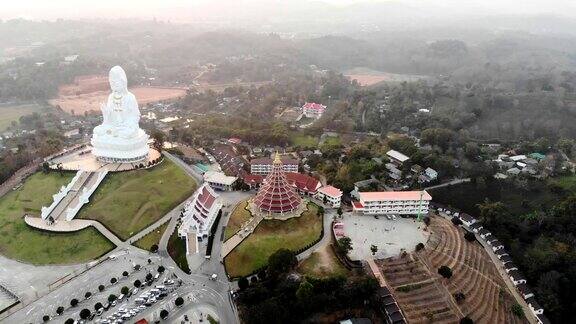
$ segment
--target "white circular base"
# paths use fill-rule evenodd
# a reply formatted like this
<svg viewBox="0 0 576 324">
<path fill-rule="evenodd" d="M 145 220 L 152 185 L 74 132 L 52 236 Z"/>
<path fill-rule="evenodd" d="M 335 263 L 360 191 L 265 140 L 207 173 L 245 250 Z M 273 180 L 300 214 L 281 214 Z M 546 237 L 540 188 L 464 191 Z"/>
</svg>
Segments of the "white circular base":
<svg viewBox="0 0 576 324">
<path fill-rule="evenodd" d="M 149 151 L 149 147 L 147 143 L 148 139 L 148 135 L 143 131 L 139 130 L 138 134 L 135 138 L 126 139 L 107 135 L 103 136 L 93 135 L 91 142 L 93 148 L 92 152 L 98 161 L 109 163 L 130 163 L 142 161 L 147 159 Z"/>
</svg>

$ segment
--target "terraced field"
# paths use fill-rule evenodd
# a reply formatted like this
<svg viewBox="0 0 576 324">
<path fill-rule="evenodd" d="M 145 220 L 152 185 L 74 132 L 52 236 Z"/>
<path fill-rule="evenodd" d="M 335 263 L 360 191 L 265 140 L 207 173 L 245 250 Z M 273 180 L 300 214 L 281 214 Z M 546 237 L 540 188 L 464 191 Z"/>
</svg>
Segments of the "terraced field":
<svg viewBox="0 0 576 324">
<path fill-rule="evenodd" d="M 488 255 L 477 242 L 472 243 L 465 240 L 463 229 L 453 226 L 451 222 L 440 217 L 434 217 L 430 226 L 431 234 L 430 239 L 424 250 L 398 258 L 382 260 L 377 263 L 388 283 L 394 289 L 394 293 L 409 323 L 455 323 L 465 316 L 469 316 L 476 323 L 527 323 L 524 319 L 516 317 L 511 310 L 514 301 Z M 449 279 L 444 279 L 437 274 L 437 269 L 443 265 L 447 265 L 453 270 L 453 276 Z M 463 293 L 466 298 L 458 303 L 453 296 L 457 293 Z"/>
</svg>

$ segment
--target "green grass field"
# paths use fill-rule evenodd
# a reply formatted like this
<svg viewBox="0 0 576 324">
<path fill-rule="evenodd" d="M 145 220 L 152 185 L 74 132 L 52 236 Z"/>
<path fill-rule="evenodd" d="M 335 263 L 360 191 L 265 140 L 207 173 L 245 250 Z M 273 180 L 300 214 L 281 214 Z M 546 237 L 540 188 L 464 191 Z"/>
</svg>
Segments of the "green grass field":
<svg viewBox="0 0 576 324">
<path fill-rule="evenodd" d="M 41 110 L 43 108 L 38 105 L 34 104 L 30 104 L 28 105 L 6 106 L 0 106 L 0 131 L 4 131 L 10 126 L 12 121 L 19 121 L 19 118 L 23 116 L 28 115 Z"/>
<path fill-rule="evenodd" d="M 163 234 L 167 227 L 169 223 L 169 221 L 167 221 L 167 222 L 161 225 L 156 229 L 143 237 L 137 241 L 133 243 L 133 245 L 144 250 L 149 251 L 153 244 L 154 245 L 158 245 Z"/>
<path fill-rule="evenodd" d="M 171 235 L 168 242 L 167 248 L 168 252 L 172 259 L 173 259 L 180 269 L 189 274 L 190 274 L 190 270 L 187 262 L 186 255 L 186 243 L 183 239 L 179 238 L 177 232 L 176 228 Z"/>
<path fill-rule="evenodd" d="M 93 219 L 101 222 L 124 241 L 156 221 L 192 194 L 197 186 L 194 180 L 176 165 L 166 158 L 161 164 L 151 169 L 108 174 L 92 197 L 89 203 L 80 210 L 77 218 Z"/>
<path fill-rule="evenodd" d="M 242 224 L 243 224 L 251 218 L 251 212 L 246 209 L 248 205 L 247 201 L 241 201 L 236 207 L 232 213 L 229 220 L 225 230 L 225 237 L 224 241 L 228 240 L 231 237 L 239 231 Z"/>
<path fill-rule="evenodd" d="M 269 256 L 280 248 L 286 248 L 295 251 L 304 247 L 320 237 L 322 228 L 322 216 L 318 214 L 318 210 L 317 206 L 309 203 L 308 208 L 299 218 L 292 218 L 286 221 L 278 220 L 263 220 L 258 226 L 255 231 L 231 252 L 224 260 L 228 274 L 232 277 L 244 276 L 249 274 L 259 268 L 266 265 Z"/>
<path fill-rule="evenodd" d="M 0 253 L 10 258 L 33 264 L 65 264 L 85 262 L 93 259 L 113 249 L 114 245 L 95 229 L 91 228 L 71 233 L 49 233 L 34 229 L 26 225 L 22 217 L 26 213 L 39 215 L 42 206 L 48 206 L 52 201 L 52 195 L 58 192 L 61 186 L 67 184 L 74 174 L 66 174 L 62 176 L 57 173 L 36 173 L 26 180 L 23 186 L 16 190 L 9 193 L 0 199 Z"/>
<path fill-rule="evenodd" d="M 325 140 L 323 144 L 323 145 L 332 146 L 337 146 L 341 145 L 341 141 L 340 137 L 336 137 L 328 136 Z"/>
<path fill-rule="evenodd" d="M 302 148 L 309 148 L 313 149 L 317 148 L 319 141 L 320 140 L 316 137 L 307 135 L 299 134 L 295 134 L 291 137 L 292 145 L 294 146 Z"/>
</svg>

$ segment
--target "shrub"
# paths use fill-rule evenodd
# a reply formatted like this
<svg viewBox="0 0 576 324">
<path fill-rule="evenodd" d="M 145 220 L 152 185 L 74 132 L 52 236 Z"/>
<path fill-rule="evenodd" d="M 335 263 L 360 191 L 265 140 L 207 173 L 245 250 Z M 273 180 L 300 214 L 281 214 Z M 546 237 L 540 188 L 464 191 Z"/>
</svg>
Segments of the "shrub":
<svg viewBox="0 0 576 324">
<path fill-rule="evenodd" d="M 161 319 L 166 319 L 168 317 L 169 313 L 167 310 L 163 309 L 160 311 L 160 315 Z"/>
<path fill-rule="evenodd" d="M 175 301 L 175 305 L 178 306 L 182 306 L 184 303 L 184 299 L 182 297 L 178 297 Z"/>
<path fill-rule="evenodd" d="M 85 295 L 86 300 L 87 299 L 91 297 L 92 296 L 91 292 L 86 292 Z"/>
<path fill-rule="evenodd" d="M 265 269 L 261 269 L 257 274 L 258 278 L 262 281 L 262 280 L 266 279 L 266 271 Z"/>
<path fill-rule="evenodd" d="M 423 243 L 418 243 L 415 248 L 416 251 L 420 251 L 421 250 L 425 248 L 423 247 L 425 247 Z"/>
<path fill-rule="evenodd" d="M 98 302 L 94 305 L 94 308 L 96 311 L 103 307 L 102 303 Z"/>
<path fill-rule="evenodd" d="M 524 311 L 521 305 L 517 304 L 512 305 L 511 310 L 513 314 L 520 318 L 524 317 Z"/>
<path fill-rule="evenodd" d="M 137 272 L 138 271 L 141 269 L 141 265 L 137 264 L 134 266 L 134 268 Z"/>
<path fill-rule="evenodd" d="M 153 277 L 151 273 L 148 273 L 145 278 L 147 282 L 148 281 L 149 281 L 153 279 Z"/>
<path fill-rule="evenodd" d="M 454 294 L 454 297 L 457 303 L 460 303 L 464 301 L 466 297 L 465 297 L 464 293 L 460 292 Z"/>
<path fill-rule="evenodd" d="M 423 223 L 424 221 L 425 225 L 429 226 L 431 222 L 431 221 L 430 217 L 427 216 L 423 218 Z"/>
<path fill-rule="evenodd" d="M 250 282 L 254 284 L 255 282 L 256 284 L 258 280 L 257 276 L 253 276 L 250 278 Z"/>
<path fill-rule="evenodd" d="M 64 308 L 63 306 L 59 306 L 56 310 L 56 312 L 59 316 L 60 315 L 63 313 L 64 309 Z"/>
<path fill-rule="evenodd" d="M 160 273 L 162 273 L 166 270 L 165 269 L 163 266 L 159 266 L 157 270 L 159 274 Z"/>
<path fill-rule="evenodd" d="M 117 298 L 117 296 L 113 294 L 112 294 L 108 296 L 108 302 L 110 302 L 110 303 L 116 300 Z"/>
<path fill-rule="evenodd" d="M 43 319 L 43 322 L 48 322 L 50 320 L 50 316 L 46 315 L 44 315 L 42 319 Z"/>
<path fill-rule="evenodd" d="M 135 280 L 134 282 L 134 286 L 137 288 L 139 288 L 141 285 L 141 281 L 139 280 Z"/>
<path fill-rule="evenodd" d="M 467 241 L 472 242 L 476 240 L 476 238 L 474 234 L 475 233 L 470 232 L 466 232 L 464 235 L 464 237 Z"/>
<path fill-rule="evenodd" d="M 447 266 L 446 267 L 445 265 L 438 268 L 438 273 L 443 277 L 447 279 L 451 278 L 453 274 L 451 269 Z"/>
<path fill-rule="evenodd" d="M 475 322 L 472 319 L 467 316 L 465 317 L 464 317 L 460 320 L 460 324 L 472 324 Z"/>
<path fill-rule="evenodd" d="M 129 288 L 127 286 L 123 286 L 121 289 L 121 293 L 125 295 L 127 295 L 129 292 Z"/>
<path fill-rule="evenodd" d="M 73 299 L 70 301 L 70 305 L 73 307 L 76 307 L 78 305 L 78 301 L 77 299 Z"/>
<path fill-rule="evenodd" d="M 118 280 L 114 277 L 113 276 L 110 280 L 111 285 L 112 284 L 115 284 L 117 281 Z"/>
<path fill-rule="evenodd" d="M 123 277 L 128 277 L 129 274 L 128 271 L 125 271 L 122 273 Z"/>
<path fill-rule="evenodd" d="M 104 285 L 99 285 L 98 289 L 100 292 L 104 291 L 105 287 Z"/>
<path fill-rule="evenodd" d="M 79 315 L 81 319 L 87 319 L 91 314 L 90 310 L 86 309 L 83 309 L 81 310 Z"/>
<path fill-rule="evenodd" d="M 74 324 L 75 320 L 71 318 L 69 318 L 63 323 L 66 324 Z"/>
<path fill-rule="evenodd" d="M 150 248 L 150 252 L 154 253 L 158 252 L 159 247 L 158 246 L 157 244 L 153 244 Z"/>
</svg>

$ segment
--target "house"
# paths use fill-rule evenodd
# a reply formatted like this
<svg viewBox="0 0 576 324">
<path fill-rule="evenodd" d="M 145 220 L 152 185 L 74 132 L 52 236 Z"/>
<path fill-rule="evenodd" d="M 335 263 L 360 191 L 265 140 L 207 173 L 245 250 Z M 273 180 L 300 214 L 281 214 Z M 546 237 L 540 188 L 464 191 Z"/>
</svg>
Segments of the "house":
<svg viewBox="0 0 576 324">
<path fill-rule="evenodd" d="M 521 284 L 515 287 L 517 288 L 517 289 L 520 294 L 525 300 L 531 297 L 534 297 L 534 293 L 533 292 L 527 284 Z"/>
<path fill-rule="evenodd" d="M 525 160 L 527 158 L 526 155 L 516 155 L 514 156 L 510 156 L 509 159 L 514 162 L 519 162 Z"/>
<path fill-rule="evenodd" d="M 511 270 L 513 271 L 509 271 L 508 274 L 511 280 L 515 286 L 517 286 L 521 284 L 525 284 L 527 282 L 524 276 L 517 270 Z"/>
<path fill-rule="evenodd" d="M 512 271 L 518 270 L 517 266 L 511 261 L 504 264 L 504 268 L 506 272 L 506 273 L 510 273 Z M 510 256 L 506 256 L 502 258 L 505 258 Z"/>
<path fill-rule="evenodd" d="M 228 143 L 237 145 L 241 143 L 242 141 L 241 139 L 237 138 L 229 138 L 228 141 Z"/>
<path fill-rule="evenodd" d="M 508 178 L 508 176 L 502 173 L 496 173 L 494 176 L 494 178 L 500 180 L 504 180 Z"/>
<path fill-rule="evenodd" d="M 410 158 L 407 156 L 397 151 L 393 150 L 389 150 L 386 154 L 390 160 L 391 161 L 397 165 L 400 166 L 404 163 L 408 161 Z"/>
<path fill-rule="evenodd" d="M 536 315 L 540 315 L 544 313 L 544 309 L 538 304 L 534 297 L 529 297 L 526 301 L 529 307 L 535 316 Z"/>
<path fill-rule="evenodd" d="M 497 259 L 502 259 L 500 258 L 509 254 L 505 251 L 505 249 L 504 248 L 497 250 L 495 253 L 495 255 L 499 258 Z"/>
<path fill-rule="evenodd" d="M 328 185 L 322 187 L 318 190 L 316 194 L 316 198 L 322 201 L 326 198 L 326 203 L 330 205 L 331 207 L 336 208 L 340 207 L 341 203 L 342 191 L 339 189 L 335 187 Z"/>
<path fill-rule="evenodd" d="M 490 233 L 487 229 L 483 228 L 481 229 L 476 233 L 483 239 L 484 239 L 488 236 L 491 235 L 491 231 Z"/>
<path fill-rule="evenodd" d="M 511 168 L 505 171 L 509 174 L 512 175 L 517 175 L 521 173 L 521 170 L 515 167 Z"/>
<path fill-rule="evenodd" d="M 299 194 L 303 195 L 314 196 L 317 192 L 321 185 L 318 179 L 312 177 L 305 174 L 294 172 L 285 172 L 286 178 L 289 184 L 296 188 Z"/>
<path fill-rule="evenodd" d="M 482 224 L 478 222 L 474 222 L 474 223 L 469 226 L 468 225 L 469 230 L 473 232 L 474 233 L 479 233 L 480 230 L 483 229 L 483 225 Z"/>
<path fill-rule="evenodd" d="M 233 176 L 227 176 L 221 172 L 212 171 L 208 171 L 204 173 L 204 180 L 214 189 L 222 191 L 229 191 L 233 190 L 234 184 L 238 178 Z"/>
<path fill-rule="evenodd" d="M 428 206 L 432 198 L 426 191 L 388 191 L 384 192 L 359 192 L 359 201 L 353 201 L 353 210 L 367 215 L 390 214 L 411 215 L 424 214 L 428 214 Z"/>
<path fill-rule="evenodd" d="M 529 157 L 535 160 L 540 161 L 547 159 L 545 158 L 547 157 L 543 154 L 536 152 L 529 154 Z"/>
<path fill-rule="evenodd" d="M 477 220 L 471 216 L 465 213 L 463 213 L 459 215 L 460 220 L 464 223 L 463 224 L 469 227 L 473 224 L 477 222 Z"/>
<path fill-rule="evenodd" d="M 270 173 L 272 169 L 272 158 L 258 158 L 250 160 L 250 170 L 252 174 L 261 175 L 266 175 Z M 298 171 L 299 162 L 297 160 L 285 157 L 281 158 L 283 166 L 282 167 L 285 172 L 290 172 L 297 173 Z"/>
<path fill-rule="evenodd" d="M 508 255 L 506 255 L 501 258 L 500 259 L 501 263 L 506 267 L 507 264 L 512 263 L 512 258 Z"/>
<path fill-rule="evenodd" d="M 327 107 L 323 105 L 317 103 L 313 103 L 307 102 L 302 106 L 302 111 L 305 117 L 310 118 L 318 119 L 322 116 L 325 111 Z"/>
<path fill-rule="evenodd" d="M 423 171 L 423 167 L 417 164 L 413 164 L 415 165 L 412 165 L 410 169 L 412 173 L 419 174 Z"/>
<path fill-rule="evenodd" d="M 438 172 L 435 170 L 429 167 L 425 169 L 424 172 L 429 179 L 430 177 L 430 180 L 434 180 L 437 179 L 438 175 Z"/>
<path fill-rule="evenodd" d="M 493 251 L 495 252 L 499 250 L 504 248 L 503 244 L 498 240 L 497 239 L 488 243 L 492 248 Z"/>
<path fill-rule="evenodd" d="M 80 135 L 80 132 L 78 128 L 77 128 L 64 132 L 64 134 L 63 135 L 68 138 L 76 137 Z"/>
</svg>

